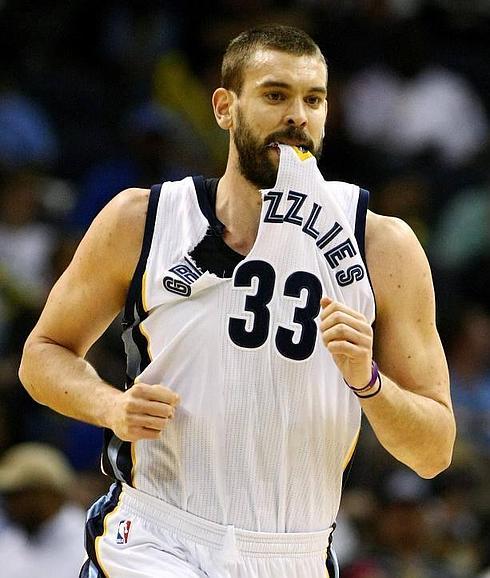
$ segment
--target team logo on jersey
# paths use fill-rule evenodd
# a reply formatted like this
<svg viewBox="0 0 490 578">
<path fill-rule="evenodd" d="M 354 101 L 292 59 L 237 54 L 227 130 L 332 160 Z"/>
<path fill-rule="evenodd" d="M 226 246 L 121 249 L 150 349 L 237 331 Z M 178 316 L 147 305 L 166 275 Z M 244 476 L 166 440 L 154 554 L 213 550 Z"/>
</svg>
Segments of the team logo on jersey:
<svg viewBox="0 0 490 578">
<path fill-rule="evenodd" d="M 167 271 L 173 275 L 166 275 L 163 279 L 163 287 L 169 291 L 180 296 L 187 297 L 191 295 L 191 285 L 201 277 L 203 273 L 189 258 L 185 257 L 182 261 L 172 267 Z"/>
<path fill-rule="evenodd" d="M 131 520 L 123 520 L 119 522 L 119 524 L 116 539 L 116 544 L 127 544 L 129 536 L 131 525 Z"/>
</svg>

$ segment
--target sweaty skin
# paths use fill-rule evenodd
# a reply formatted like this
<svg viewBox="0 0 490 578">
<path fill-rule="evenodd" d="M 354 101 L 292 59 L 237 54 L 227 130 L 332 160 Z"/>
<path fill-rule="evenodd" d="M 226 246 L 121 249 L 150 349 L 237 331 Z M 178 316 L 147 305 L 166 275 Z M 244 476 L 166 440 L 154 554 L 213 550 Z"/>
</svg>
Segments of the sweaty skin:
<svg viewBox="0 0 490 578">
<path fill-rule="evenodd" d="M 435 324 L 434 294 L 429 267 L 422 249 L 410 228 L 399 220 L 368 213 L 366 232 L 366 258 L 376 299 L 376 334 L 362 315 L 324 296 L 322 303 L 320 330 L 324 344 L 332 354 L 345 380 L 354 387 L 361 387 L 370 381 L 373 352 L 382 374 L 382 390 L 374 397 L 360 402 L 380 442 L 392 455 L 424 477 L 432 477 L 450 465 L 455 435 L 455 425 L 450 398 L 447 365 Z M 88 350 L 122 309 L 141 249 L 149 191 L 128 188 L 111 201 L 94 221 L 81 243 L 72 262 L 53 288 L 39 321 L 26 342 L 19 374 L 22 382 L 33 398 L 65 415 L 111 429 L 123 440 L 156 439 L 178 409 L 179 396 L 164 386 L 140 383 L 123 392 L 104 382 L 84 358 Z M 213 107 L 218 125 L 231 134 L 227 168 L 217 187 L 217 217 L 225 224 L 224 241 L 239 253 L 247 254 L 255 241 L 259 224 L 261 201 L 259 190 L 240 173 L 234 136 L 239 116 L 248 124 L 258 142 L 265 142 L 271 134 L 292 126 L 302 131 L 318 148 L 321 144 L 326 117 L 326 68 L 317 56 L 291 56 L 278 51 L 259 50 L 246 70 L 240 96 L 221 87 L 213 94 Z M 275 151 L 271 150 L 266 153 L 274 160 Z"/>
</svg>

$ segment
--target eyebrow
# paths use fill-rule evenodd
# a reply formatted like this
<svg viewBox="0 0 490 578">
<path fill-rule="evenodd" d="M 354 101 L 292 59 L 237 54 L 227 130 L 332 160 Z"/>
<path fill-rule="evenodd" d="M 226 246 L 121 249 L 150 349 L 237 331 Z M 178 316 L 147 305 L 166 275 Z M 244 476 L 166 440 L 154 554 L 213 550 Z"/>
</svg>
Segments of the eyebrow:
<svg viewBox="0 0 490 578">
<path fill-rule="evenodd" d="M 267 80 L 259 84 L 257 88 L 283 88 L 288 90 L 292 89 L 292 85 L 288 83 L 280 81 L 271 80 Z M 315 86 L 310 88 L 308 92 L 315 92 L 320 93 L 326 95 L 327 92 L 325 86 Z"/>
</svg>

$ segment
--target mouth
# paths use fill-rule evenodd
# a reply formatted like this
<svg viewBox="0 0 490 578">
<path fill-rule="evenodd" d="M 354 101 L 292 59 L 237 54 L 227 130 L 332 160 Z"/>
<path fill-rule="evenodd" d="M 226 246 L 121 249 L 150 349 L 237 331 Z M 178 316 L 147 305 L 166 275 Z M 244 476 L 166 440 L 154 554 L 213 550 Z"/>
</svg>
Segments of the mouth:
<svg viewBox="0 0 490 578">
<path fill-rule="evenodd" d="M 310 147 L 309 149 L 308 145 L 303 142 L 297 142 L 290 140 L 282 140 L 280 141 L 276 141 L 272 142 L 267 145 L 266 144 L 266 148 L 272 148 L 277 149 L 279 148 L 279 144 L 282 144 L 296 147 L 302 151 L 303 152 L 311 152 Z"/>
</svg>

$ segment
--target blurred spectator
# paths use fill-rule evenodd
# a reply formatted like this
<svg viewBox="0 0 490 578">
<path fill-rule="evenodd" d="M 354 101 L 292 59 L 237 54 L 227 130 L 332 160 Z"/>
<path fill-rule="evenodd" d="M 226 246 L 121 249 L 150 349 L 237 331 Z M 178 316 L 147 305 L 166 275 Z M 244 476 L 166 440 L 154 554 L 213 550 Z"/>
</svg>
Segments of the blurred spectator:
<svg viewBox="0 0 490 578">
<path fill-rule="evenodd" d="M 56 237 L 55 230 L 41 220 L 41 199 L 43 180 L 38 173 L 24 169 L 6 174 L 0 182 L 0 266 L 2 286 L 9 289 L 11 295 L 17 294 L 20 299 L 29 301 L 34 304 L 42 302 L 49 287 L 48 280 L 49 261 Z"/>
<path fill-rule="evenodd" d="M 41 106 L 28 96 L 13 87 L 5 87 L 0 92 L 0 166 L 15 167 L 30 165 L 47 166 L 54 164 L 58 154 L 58 145 L 57 138 L 48 116 Z"/>
<path fill-rule="evenodd" d="M 212 92 L 206 88 L 197 76 L 192 72 L 184 55 L 180 53 L 173 53 L 161 57 L 155 67 L 154 80 L 154 91 L 157 102 L 182 116 L 193 129 L 192 141 L 188 141 L 187 145 L 193 150 L 199 150 L 207 162 L 208 166 L 218 166 L 226 160 L 226 134 L 216 124 L 210 103 Z"/>
<path fill-rule="evenodd" d="M 490 228 L 488 224 L 490 220 L 490 181 L 478 186 L 461 190 L 450 200 L 440 214 L 437 226 L 432 236 L 431 253 L 438 266 L 447 272 L 454 272 L 463 267 L 471 260 L 481 255 L 490 254 Z"/>
<path fill-rule="evenodd" d="M 187 123 L 177 114 L 150 101 L 131 110 L 122 123 L 123 146 L 118 154 L 93 164 L 81 177 L 79 199 L 73 211 L 69 224 L 77 231 L 85 231 L 97 213 L 119 192 L 130 187 L 141 187 L 148 188 L 157 183 L 167 180 L 177 180 L 185 176 L 199 165 L 198 157 L 202 158 L 202 150 L 194 145 L 195 136 Z"/>
<path fill-rule="evenodd" d="M 50 256 L 57 234 L 52 227 L 40 219 L 41 209 L 41 194 L 43 187 L 43 180 L 38 173 L 23 168 L 0 175 L 0 367 L 0 391 L 6 386 L 17 382 L 16 377 L 22 342 L 27 335 L 37 314 L 38 308 L 45 298 L 51 283 L 49 272 L 50 266 Z"/>
<path fill-rule="evenodd" d="M 460 304 L 460 310 L 454 313 L 457 323 L 448 350 L 448 361 L 452 386 L 452 396 L 458 429 L 458 436 L 476 449 L 483 456 L 490 458 L 490 314 L 481 307 Z"/>
<path fill-rule="evenodd" d="M 342 511 L 340 511 L 336 521 L 336 525 L 334 535 L 334 542 L 335 552 L 338 559 L 339 566 L 341 567 L 345 566 L 354 560 L 356 557 L 360 547 L 359 537 L 355 527 L 348 515 Z"/>
<path fill-rule="evenodd" d="M 455 578 L 455 574 L 441 560 L 437 560 L 431 549 L 432 544 L 425 519 L 426 508 L 430 494 L 430 482 L 421 479 L 411 471 L 399 469 L 393 472 L 387 480 L 383 489 L 382 501 L 374 519 L 374 534 L 371 538 L 367 551 L 341 573 L 344 578 Z"/>
<path fill-rule="evenodd" d="M 488 121 L 480 99 L 466 80 L 460 75 L 431 60 L 429 33 L 414 21 L 408 21 L 394 27 L 383 57 L 383 62 L 365 67 L 348 82 L 344 100 L 346 126 L 353 140 L 362 144 L 376 148 L 380 154 L 389 153 L 389 162 L 402 164 L 416 158 L 426 158 L 425 162 L 450 167 L 457 167 L 468 163 L 480 151 L 486 140 Z"/>
<path fill-rule="evenodd" d="M 431 200 L 431 186 L 427 178 L 421 172 L 414 171 L 401 172 L 392 178 L 387 180 L 379 189 L 373 192 L 372 209 L 381 214 L 400 218 L 407 222 L 412 228 L 423 246 L 427 245 L 429 233 L 429 208 Z"/>
<path fill-rule="evenodd" d="M 0 559 L 2 563 L 2 578 L 31 578 L 35 576 L 63 578 L 73 578 L 78 575 L 84 555 L 83 541 L 85 516 L 82 508 L 72 502 L 68 496 L 70 488 L 74 481 L 74 473 L 62 454 L 47 445 L 35 443 L 17 445 L 7 451 L 0 462 L 0 491 L 3 495 L 3 505 L 7 523 L 0 531 Z"/>
<path fill-rule="evenodd" d="M 440 557 L 445 559 L 457 576 L 464 578 L 471 578 L 475 575 L 481 560 L 481 552 L 479 548 L 480 537 L 484 539 L 489 537 L 482 534 L 482 525 L 478 516 L 489 496 L 487 491 L 487 497 L 480 494 L 478 490 L 481 481 L 477 475 L 470 449 L 464 450 L 460 443 L 454 461 L 454 466 L 435 480 L 435 487 L 434 498 L 429 508 L 429 517 L 428 522 L 432 541 L 434 542 L 434 551 Z"/>
</svg>

